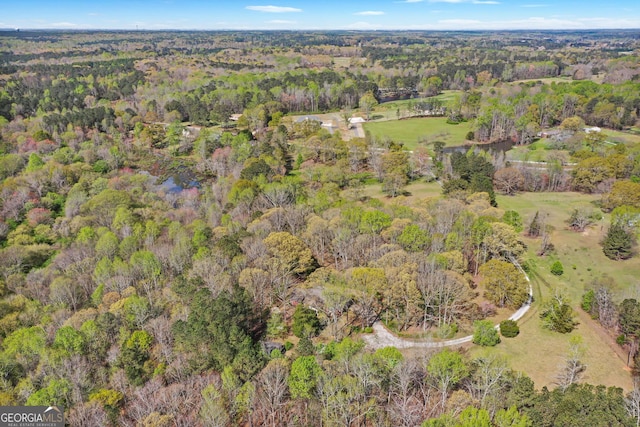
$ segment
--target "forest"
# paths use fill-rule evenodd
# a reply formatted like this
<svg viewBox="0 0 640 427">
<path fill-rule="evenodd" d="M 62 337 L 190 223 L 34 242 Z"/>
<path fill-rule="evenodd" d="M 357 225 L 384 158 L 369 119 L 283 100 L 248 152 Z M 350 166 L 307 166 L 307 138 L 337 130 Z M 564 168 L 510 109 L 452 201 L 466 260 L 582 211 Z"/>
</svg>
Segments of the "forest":
<svg viewBox="0 0 640 427">
<path fill-rule="evenodd" d="M 640 32 L 602 31 L 476 32 L 294 32 L 0 31 L 0 405 L 60 405 L 68 425 L 157 426 L 603 426 L 637 426 L 640 421 L 640 259 L 637 243 L 640 227 Z M 374 345 L 380 327 L 409 345 Z M 539 360 L 533 347 L 546 348 L 544 343 L 555 343 Z M 471 342 L 450 346 L 450 340 L 469 336 Z M 509 317 L 524 306 L 529 310 L 516 321 Z"/>
</svg>

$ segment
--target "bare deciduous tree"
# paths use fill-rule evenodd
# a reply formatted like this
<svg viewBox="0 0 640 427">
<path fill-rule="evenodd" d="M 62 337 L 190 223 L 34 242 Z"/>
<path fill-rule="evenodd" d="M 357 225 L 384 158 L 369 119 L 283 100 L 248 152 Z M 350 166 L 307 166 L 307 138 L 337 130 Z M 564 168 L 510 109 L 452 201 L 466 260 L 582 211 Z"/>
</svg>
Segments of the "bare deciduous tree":
<svg viewBox="0 0 640 427">
<path fill-rule="evenodd" d="M 556 383 L 564 392 L 570 385 L 579 381 L 587 367 L 581 360 L 584 354 L 584 348 L 581 336 L 575 336 L 570 339 L 570 346 L 569 351 L 563 363 L 560 367 L 560 370 L 556 377 Z"/>
<path fill-rule="evenodd" d="M 254 382 L 256 389 L 255 394 L 253 420 L 257 425 L 272 426 L 274 427 L 288 424 L 290 414 L 286 407 L 288 403 L 288 386 L 287 382 L 289 375 L 289 369 L 288 362 L 284 359 L 275 359 L 270 362 L 256 378 Z"/>
</svg>

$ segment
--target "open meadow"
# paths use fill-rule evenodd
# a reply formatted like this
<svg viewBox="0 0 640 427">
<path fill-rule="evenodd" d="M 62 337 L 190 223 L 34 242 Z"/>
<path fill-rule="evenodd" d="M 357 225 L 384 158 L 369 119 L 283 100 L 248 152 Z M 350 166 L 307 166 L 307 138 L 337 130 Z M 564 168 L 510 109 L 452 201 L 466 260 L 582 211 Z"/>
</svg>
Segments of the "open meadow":
<svg viewBox="0 0 640 427">
<path fill-rule="evenodd" d="M 364 129 L 374 137 L 379 138 L 389 138 L 397 142 L 402 142 L 407 149 L 412 150 L 421 144 L 442 141 L 448 146 L 463 145 L 466 140 L 467 133 L 472 130 L 472 126 L 471 122 L 465 122 L 457 124 L 448 124 L 446 118 L 442 117 L 435 117 L 431 118 L 414 118 L 399 120 L 364 123 Z"/>
<path fill-rule="evenodd" d="M 568 352 L 570 336 L 577 335 L 582 337 L 585 352 L 583 362 L 588 366 L 583 380 L 595 384 L 615 385 L 629 390 L 632 386 L 624 352 L 618 347 L 612 336 L 580 309 L 581 297 L 586 290 L 591 289 L 595 281 L 613 283 L 611 290 L 618 302 L 625 298 L 640 297 L 640 258 L 636 257 L 625 261 L 613 261 L 604 256 L 600 243 L 609 223 L 609 215 L 603 215 L 603 219 L 581 233 L 571 230 L 566 223 L 573 209 L 585 207 L 598 208 L 593 204 L 601 196 L 576 193 L 522 193 L 516 196 L 497 196 L 499 207 L 506 210 L 515 210 L 522 216 L 525 229 L 536 212 L 546 213 L 547 223 L 553 227 L 550 240 L 555 249 L 543 257 L 537 255 L 541 240 L 524 238 L 528 246 L 527 259 L 532 271 L 535 302 L 532 309 L 520 323 L 521 334 L 513 339 L 506 339 L 492 351 L 475 348 L 472 352 L 493 351 L 506 357 L 514 369 L 526 372 L 535 382 L 537 387 L 554 385 L 554 370 L 549 366 L 559 366 Z M 560 334 L 543 329 L 539 320 L 540 304 L 553 295 L 557 290 L 569 297 L 578 316 L 579 326 L 570 334 Z M 550 267 L 557 259 L 564 265 L 564 274 L 558 277 L 551 274 Z"/>
<path fill-rule="evenodd" d="M 543 257 L 536 256 L 540 243 L 539 239 L 524 239 L 529 248 L 528 253 L 529 261 L 541 278 L 552 285 L 543 295 L 553 293 L 556 287 L 570 296 L 576 306 L 585 290 L 589 289 L 594 280 L 600 280 L 604 276 L 612 279 L 615 285 L 612 290 L 619 300 L 629 297 L 637 298 L 640 293 L 640 257 L 637 256 L 625 261 L 612 261 L 604 255 L 600 242 L 606 233 L 610 217 L 604 213 L 602 219 L 582 232 L 575 232 L 569 228 L 567 222 L 574 208 L 589 208 L 599 212 L 594 202 L 600 199 L 600 195 L 593 195 L 570 192 L 562 193 L 522 193 L 516 196 L 497 196 L 498 206 L 506 210 L 515 210 L 522 216 L 525 229 L 535 213 L 539 212 L 547 215 L 547 223 L 553 227 L 551 242 L 555 249 Z M 559 277 L 550 274 L 550 265 L 558 259 L 564 266 L 564 274 Z"/>
</svg>

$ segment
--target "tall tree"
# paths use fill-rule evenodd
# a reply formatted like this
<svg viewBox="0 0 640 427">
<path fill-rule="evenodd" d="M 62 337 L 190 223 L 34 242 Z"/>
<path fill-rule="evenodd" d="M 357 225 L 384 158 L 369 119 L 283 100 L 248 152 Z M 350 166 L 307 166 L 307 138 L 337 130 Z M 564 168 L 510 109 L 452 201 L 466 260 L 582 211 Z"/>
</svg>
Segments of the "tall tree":
<svg viewBox="0 0 640 427">
<path fill-rule="evenodd" d="M 461 381 L 468 376 L 469 372 L 468 366 L 460 354 L 451 350 L 445 349 L 430 358 L 427 366 L 427 370 L 435 382 L 441 396 L 440 404 L 443 409 L 445 406 L 449 391 Z"/>
<path fill-rule="evenodd" d="M 611 224 L 602 244 L 604 254 L 609 258 L 615 260 L 622 260 L 630 258 L 633 256 L 633 252 L 634 238 L 630 231 L 626 229 L 620 224 Z"/>
<path fill-rule="evenodd" d="M 480 273 L 482 277 L 481 285 L 485 287 L 485 297 L 499 306 L 504 307 L 518 308 L 528 300 L 529 296 L 529 284 L 523 274 L 512 264 L 508 262 L 494 259 L 480 267 Z"/>
</svg>

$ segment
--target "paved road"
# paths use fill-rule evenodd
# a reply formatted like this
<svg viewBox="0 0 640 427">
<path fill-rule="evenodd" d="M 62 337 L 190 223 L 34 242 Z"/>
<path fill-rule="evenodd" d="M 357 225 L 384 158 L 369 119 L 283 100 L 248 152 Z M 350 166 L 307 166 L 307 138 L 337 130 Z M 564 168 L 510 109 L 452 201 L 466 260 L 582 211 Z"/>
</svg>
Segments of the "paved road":
<svg viewBox="0 0 640 427">
<path fill-rule="evenodd" d="M 472 341 L 472 335 L 450 340 L 438 341 L 434 341 L 430 339 L 408 339 L 399 337 L 393 334 L 380 322 L 376 322 L 373 326 L 373 333 L 361 335 L 363 339 L 369 348 L 377 349 L 392 346 L 400 349 L 407 348 L 438 348 L 461 345 Z M 516 259 L 511 259 L 512 263 L 518 268 L 525 277 L 529 285 L 529 298 L 527 302 L 509 317 L 510 320 L 516 321 L 523 317 L 530 308 L 532 303 L 533 295 L 532 286 L 529 278 Z M 499 325 L 494 327 L 498 329 Z"/>
</svg>

